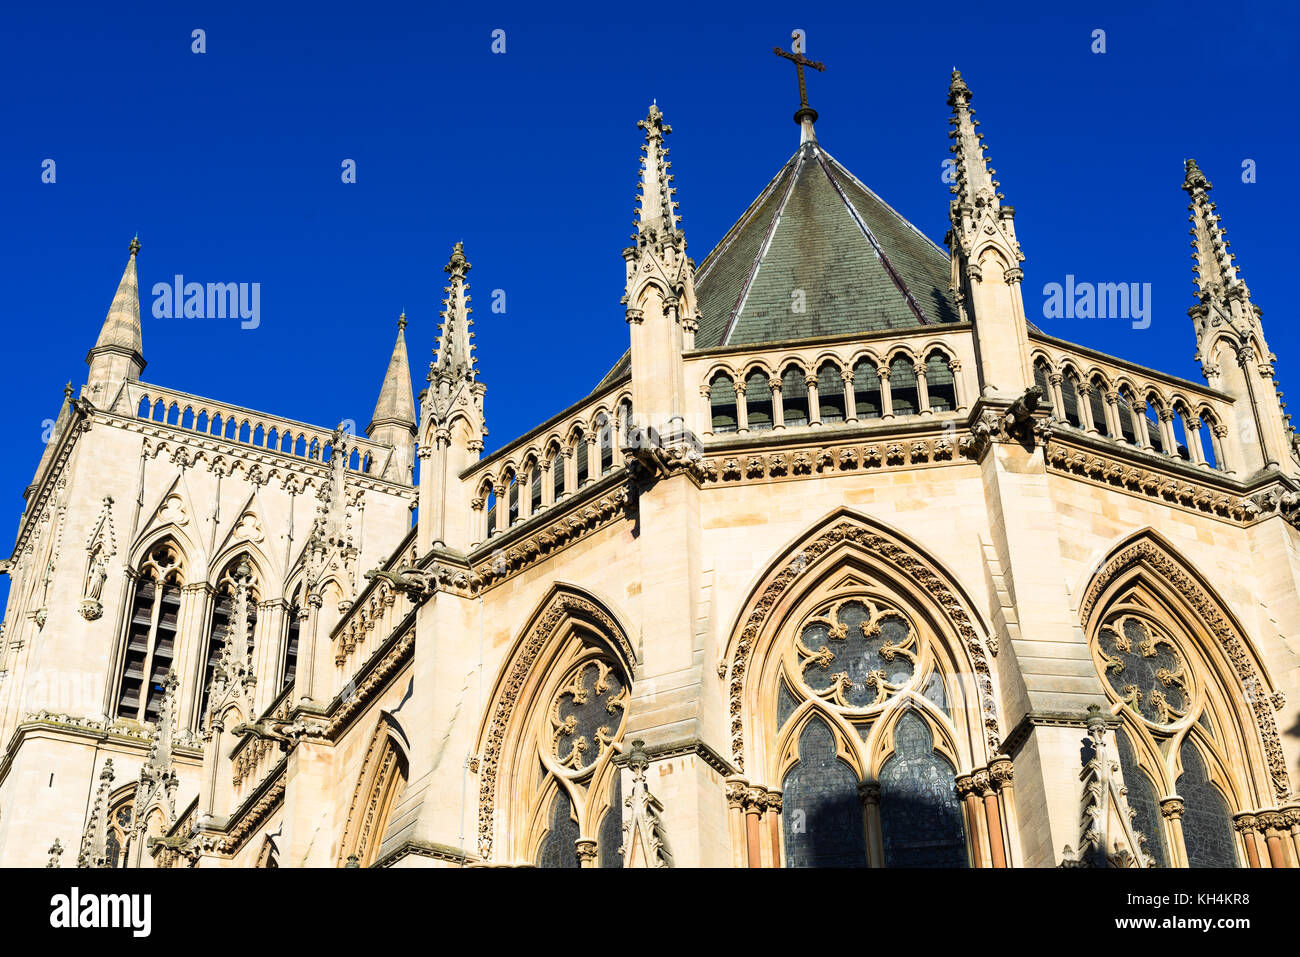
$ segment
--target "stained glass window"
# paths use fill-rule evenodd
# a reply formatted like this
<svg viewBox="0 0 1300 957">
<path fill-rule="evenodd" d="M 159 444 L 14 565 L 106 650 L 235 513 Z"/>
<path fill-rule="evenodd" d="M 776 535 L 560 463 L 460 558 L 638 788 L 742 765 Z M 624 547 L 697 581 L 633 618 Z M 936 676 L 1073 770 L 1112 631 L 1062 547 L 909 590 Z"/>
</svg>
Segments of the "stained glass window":
<svg viewBox="0 0 1300 957">
<path fill-rule="evenodd" d="M 1145 851 L 1154 858 L 1157 866 L 1165 867 L 1168 863 L 1164 847 L 1163 823 L 1155 793 L 1149 778 L 1139 768 L 1134 749 L 1126 731 L 1122 728 L 1116 731 L 1118 754 L 1125 786 L 1127 790 L 1126 800 L 1130 809 L 1136 812 L 1133 819 L 1133 824 L 1146 840 Z"/>
<path fill-rule="evenodd" d="M 579 838 L 578 826 L 572 815 L 572 805 L 566 791 L 561 787 L 557 792 L 553 802 L 549 829 L 540 849 L 538 865 L 544 868 L 570 868 L 579 866 L 576 850 L 576 842 Z"/>
<path fill-rule="evenodd" d="M 912 711 L 901 717 L 895 729 L 895 753 L 885 764 L 881 773 L 880 815 L 886 866 L 894 867 L 966 867 L 968 862 L 961 813 L 955 788 L 955 772 L 951 765 L 933 750 L 933 738 L 924 720 Z"/>
<path fill-rule="evenodd" d="M 1182 828 L 1189 867 L 1237 867 L 1234 832 L 1227 806 L 1219 792 L 1210 781 L 1204 760 L 1195 744 L 1185 737 L 1179 751 L 1183 772 L 1176 782 L 1176 789 L 1184 804 Z"/>
<path fill-rule="evenodd" d="M 799 762 L 789 771 L 783 783 L 783 823 L 787 867 L 866 867 L 866 850 L 863 811 L 857 792 L 857 777 L 849 766 L 837 757 L 834 739 L 829 727 L 819 718 L 812 718 L 799 739 Z"/>
<path fill-rule="evenodd" d="M 1101 629 L 1099 644 L 1105 660 L 1104 669 L 1105 677 L 1120 698 L 1133 710 L 1152 723 L 1168 724 L 1183 716 L 1188 705 L 1188 685 L 1182 655 L 1168 638 L 1149 624 L 1131 616 L 1123 616 Z"/>
<path fill-rule="evenodd" d="M 613 794 L 611 806 L 605 813 L 600 829 L 599 846 L 599 866 L 603 868 L 619 868 L 623 866 L 623 859 L 620 850 L 622 843 L 622 799 L 621 776 L 616 770 L 612 787 Z"/>
<path fill-rule="evenodd" d="M 911 677 L 915 664 L 915 637 L 910 623 L 898 613 L 887 609 L 874 609 L 860 601 L 839 602 L 806 624 L 801 634 L 799 652 L 802 657 L 803 676 L 809 687 L 837 703 L 847 707 L 862 708 L 882 701 Z"/>
</svg>

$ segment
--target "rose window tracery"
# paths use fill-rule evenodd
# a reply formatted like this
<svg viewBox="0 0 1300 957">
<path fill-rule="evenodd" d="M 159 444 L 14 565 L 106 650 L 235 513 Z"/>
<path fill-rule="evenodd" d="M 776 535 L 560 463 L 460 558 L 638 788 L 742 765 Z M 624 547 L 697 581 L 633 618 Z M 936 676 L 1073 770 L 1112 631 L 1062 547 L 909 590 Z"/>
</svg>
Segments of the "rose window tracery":
<svg viewBox="0 0 1300 957">
<path fill-rule="evenodd" d="M 626 709 L 627 691 L 611 664 L 597 657 L 578 666 L 561 685 L 551 706 L 552 754 L 562 767 L 581 772 L 593 766 L 618 738 Z"/>
<path fill-rule="evenodd" d="M 916 670 L 918 643 L 915 627 L 900 611 L 874 599 L 854 598 L 833 602 L 805 622 L 795 641 L 799 672 L 804 682 L 818 697 L 845 708 L 864 709 L 882 703 L 910 681 Z"/>
<path fill-rule="evenodd" d="M 1149 622 L 1131 615 L 1120 614 L 1102 626 L 1099 639 L 1104 675 L 1118 697 L 1133 711 L 1152 724 L 1169 725 L 1185 717 L 1192 700 L 1185 659 L 1173 640 Z"/>
</svg>

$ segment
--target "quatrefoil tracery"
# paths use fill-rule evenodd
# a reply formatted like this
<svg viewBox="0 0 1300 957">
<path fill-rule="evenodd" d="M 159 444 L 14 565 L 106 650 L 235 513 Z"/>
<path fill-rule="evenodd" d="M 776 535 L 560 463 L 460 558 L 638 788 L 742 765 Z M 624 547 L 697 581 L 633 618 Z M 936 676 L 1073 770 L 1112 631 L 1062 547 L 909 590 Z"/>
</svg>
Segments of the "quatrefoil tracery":
<svg viewBox="0 0 1300 957">
<path fill-rule="evenodd" d="M 550 708 L 550 719 L 552 727 L 552 753 L 561 766 L 579 772 L 589 770 L 618 739 L 626 709 L 628 691 L 614 672 L 612 665 L 601 659 L 593 659 L 585 662 L 575 669 L 559 688 Z"/>
<path fill-rule="evenodd" d="M 1173 641 L 1151 623 L 1130 615 L 1121 614 L 1114 617 L 1102 628 L 1098 642 L 1105 676 L 1120 700 L 1136 714 L 1154 725 L 1170 725 L 1188 715 L 1192 696 L 1185 660 L 1181 651 Z"/>
<path fill-rule="evenodd" d="M 794 640 L 799 674 L 807 688 L 817 696 L 842 708 L 861 710 L 880 704 L 911 681 L 916 672 L 918 640 L 914 626 L 898 609 L 863 597 L 835 601 L 804 622 Z"/>
</svg>

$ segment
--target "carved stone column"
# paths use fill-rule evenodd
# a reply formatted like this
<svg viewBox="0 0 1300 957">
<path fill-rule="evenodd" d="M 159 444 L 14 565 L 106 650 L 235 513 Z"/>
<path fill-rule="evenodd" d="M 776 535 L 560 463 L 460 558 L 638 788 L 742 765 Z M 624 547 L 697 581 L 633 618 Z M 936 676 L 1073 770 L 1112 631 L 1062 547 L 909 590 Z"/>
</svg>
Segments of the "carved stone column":
<svg viewBox="0 0 1300 957">
<path fill-rule="evenodd" d="M 979 788 L 975 783 L 972 775 L 961 775 L 956 778 L 955 783 L 956 789 L 964 804 L 968 835 L 972 856 L 973 867 L 980 868 L 987 866 L 985 862 L 987 857 L 984 851 L 985 838 L 984 833 L 984 821 L 985 817 L 979 795 Z"/>
<path fill-rule="evenodd" d="M 711 386 L 708 382 L 700 386 L 700 392 L 702 411 L 699 424 L 703 427 L 698 430 L 701 437 L 706 438 L 713 436 L 713 418 L 711 400 Z"/>
<path fill-rule="evenodd" d="M 1288 806 L 1282 810 L 1291 840 L 1295 860 L 1300 861 L 1300 807 L 1294 806 Z"/>
<path fill-rule="evenodd" d="M 979 815 L 983 839 L 982 850 L 987 852 L 987 867 L 1005 868 L 1005 853 L 1002 840 L 1001 823 L 997 807 L 997 798 L 994 792 L 989 773 L 986 769 L 974 772 L 971 776 L 972 786 L 982 805 L 982 814 Z"/>
<path fill-rule="evenodd" d="M 577 458 L 575 449 L 565 448 L 561 452 L 564 474 L 564 485 L 562 493 L 557 501 L 562 500 L 574 494 L 577 488 Z"/>
<path fill-rule="evenodd" d="M 1203 446 L 1200 434 L 1202 421 L 1199 417 L 1192 415 L 1184 418 L 1184 423 L 1187 439 L 1187 444 L 1192 464 L 1208 468 L 1209 466 L 1205 459 Z"/>
<path fill-rule="evenodd" d="M 928 384 L 926 376 L 926 368 L 924 362 L 917 362 L 914 367 L 914 373 L 917 382 L 918 410 L 920 415 L 932 415 L 928 391 Z"/>
<path fill-rule="evenodd" d="M 1286 868 L 1292 866 L 1288 860 L 1283 840 L 1284 834 L 1289 838 L 1289 828 L 1284 814 L 1276 810 L 1262 812 L 1257 815 L 1257 826 L 1263 831 L 1269 856 L 1270 864 L 1273 868 Z"/>
<path fill-rule="evenodd" d="M 1163 451 L 1172 457 L 1178 457 L 1178 445 L 1173 427 L 1174 412 L 1170 408 L 1159 409 L 1158 416 L 1161 428 Z"/>
<path fill-rule="evenodd" d="M 1168 822 L 1174 836 L 1173 849 L 1177 867 L 1187 867 L 1188 863 L 1181 820 L 1185 808 L 1183 800 L 1177 797 L 1166 797 L 1159 802 L 1161 815 Z"/>
<path fill-rule="evenodd" d="M 781 816 L 783 808 L 783 796 L 781 791 L 769 790 L 765 796 L 766 811 L 769 827 L 770 853 L 769 857 L 771 867 L 778 868 L 782 866 L 782 829 Z"/>
<path fill-rule="evenodd" d="M 1104 396 L 1105 405 L 1104 407 L 1107 419 L 1107 429 L 1111 437 L 1119 441 L 1123 440 L 1122 426 L 1119 415 L 1119 392 L 1112 389 L 1106 392 Z"/>
<path fill-rule="evenodd" d="M 552 461 L 547 459 L 538 464 L 541 471 L 541 498 L 538 511 L 542 511 L 554 504 L 554 478 L 552 474 Z"/>
<path fill-rule="evenodd" d="M 774 375 L 769 381 L 769 386 L 771 393 L 773 424 L 773 430 L 785 429 L 782 390 L 782 380 Z"/>
<path fill-rule="evenodd" d="M 1261 868 L 1261 863 L 1255 841 L 1254 832 L 1257 826 L 1257 822 L 1254 815 L 1247 813 L 1235 815 L 1233 822 L 1234 829 L 1239 835 L 1246 852 L 1249 868 Z"/>
<path fill-rule="evenodd" d="M 746 383 L 742 380 L 735 383 L 734 388 L 736 396 L 737 420 L 737 434 L 749 433 L 746 393 Z"/>
<path fill-rule="evenodd" d="M 818 380 L 816 374 L 808 374 L 805 380 L 807 391 L 808 415 L 808 422 L 810 426 L 820 426 L 822 422 L 820 414 L 820 404 Z"/>
<path fill-rule="evenodd" d="M 845 422 L 857 422 L 856 398 L 854 390 L 854 379 L 852 370 L 842 372 L 842 377 L 844 385 L 845 417 Z"/>
<path fill-rule="evenodd" d="M 575 852 L 581 868 L 593 868 L 597 866 L 597 841 L 589 839 L 580 839 L 575 842 Z"/>
<path fill-rule="evenodd" d="M 1003 867 L 1013 867 L 1020 858 L 1016 844 L 1018 833 L 1018 823 L 1015 806 L 1013 785 L 1014 767 L 1012 758 L 1000 754 L 989 763 L 989 775 L 998 796 L 998 808 L 1000 812 L 1000 832 L 1006 840 Z"/>
<path fill-rule="evenodd" d="M 1135 401 L 1131 408 L 1130 414 L 1137 444 L 1140 449 L 1151 450 L 1151 445 L 1148 430 L 1148 422 L 1146 417 L 1147 403 L 1143 401 Z"/>
<path fill-rule="evenodd" d="M 505 485 L 499 484 L 493 487 L 496 499 L 495 512 L 496 533 L 501 533 L 509 529 L 509 507 L 508 490 Z"/>
<path fill-rule="evenodd" d="M 892 403 L 892 394 L 890 388 L 890 370 L 888 366 L 882 366 L 877 371 L 881 389 L 881 401 L 882 419 L 892 419 L 894 415 Z"/>
<path fill-rule="evenodd" d="M 750 786 L 745 790 L 744 803 L 747 864 L 750 868 L 762 867 L 761 834 L 760 828 L 765 791 L 762 787 Z"/>
<path fill-rule="evenodd" d="M 1049 375 L 1049 382 L 1052 393 L 1052 402 L 1056 417 L 1063 421 L 1066 419 L 1064 398 L 1062 385 L 1064 381 L 1064 375 L 1059 372 L 1051 372 Z"/>
<path fill-rule="evenodd" d="M 1092 386 L 1086 382 L 1079 382 L 1076 386 L 1076 392 L 1078 400 L 1078 414 L 1082 428 L 1089 434 L 1097 435 L 1099 431 L 1093 419 L 1092 410 L 1090 399 L 1092 392 Z"/>
<path fill-rule="evenodd" d="M 958 412 L 966 411 L 968 405 L 965 386 L 961 374 L 961 362 L 957 359 L 953 359 L 948 362 L 948 367 L 952 375 L 956 408 Z"/>
<path fill-rule="evenodd" d="M 743 777 L 731 776 L 726 779 L 725 791 L 728 810 L 727 816 L 731 841 L 733 865 L 738 868 L 747 866 L 747 846 L 744 809 L 745 795 L 748 789 L 748 783 Z"/>
<path fill-rule="evenodd" d="M 1227 474 L 1235 474 L 1235 470 L 1231 468 L 1224 451 L 1225 447 L 1224 439 L 1228 436 L 1228 428 L 1221 424 L 1213 424 L 1211 428 L 1211 440 L 1217 468 Z"/>
<path fill-rule="evenodd" d="M 858 784 L 858 795 L 862 806 L 864 826 L 867 846 L 866 851 L 868 867 L 880 868 L 885 866 L 883 850 L 883 837 L 879 805 L 880 801 L 881 789 L 878 782 L 863 782 Z"/>
</svg>

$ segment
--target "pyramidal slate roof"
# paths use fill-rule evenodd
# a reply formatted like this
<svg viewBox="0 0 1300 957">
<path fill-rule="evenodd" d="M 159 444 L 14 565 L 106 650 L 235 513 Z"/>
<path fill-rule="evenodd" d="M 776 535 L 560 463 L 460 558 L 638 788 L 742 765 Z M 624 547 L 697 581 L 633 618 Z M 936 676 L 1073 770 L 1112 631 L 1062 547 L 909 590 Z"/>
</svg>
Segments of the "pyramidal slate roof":
<svg viewBox="0 0 1300 957">
<path fill-rule="evenodd" d="M 896 212 L 813 140 L 803 143 L 695 271 L 701 320 L 694 343 L 697 349 L 807 339 L 958 322 L 958 311 L 949 291 L 950 254 Z M 602 380 L 598 389 L 625 376 L 631 368 L 626 354 Z"/>
</svg>

